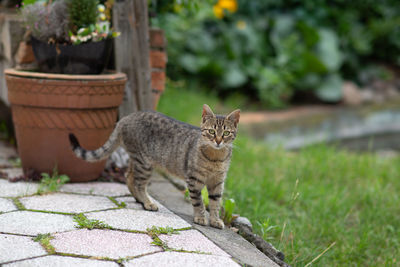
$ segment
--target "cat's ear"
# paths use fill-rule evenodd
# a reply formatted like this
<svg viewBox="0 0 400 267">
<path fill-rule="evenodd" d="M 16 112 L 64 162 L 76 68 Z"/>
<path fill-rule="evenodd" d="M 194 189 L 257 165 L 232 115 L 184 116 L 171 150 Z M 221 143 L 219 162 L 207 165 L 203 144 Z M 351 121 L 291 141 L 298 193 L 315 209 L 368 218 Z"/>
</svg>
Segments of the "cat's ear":
<svg viewBox="0 0 400 267">
<path fill-rule="evenodd" d="M 235 110 L 228 115 L 227 116 L 226 118 L 229 120 L 233 121 L 236 128 L 239 122 L 240 116 L 240 109 L 236 109 L 238 110 Z"/>
<path fill-rule="evenodd" d="M 206 104 L 203 105 L 203 110 L 202 115 L 203 121 L 204 123 L 204 119 L 207 117 L 213 117 L 215 116 L 213 112 L 210 107 Z"/>
</svg>

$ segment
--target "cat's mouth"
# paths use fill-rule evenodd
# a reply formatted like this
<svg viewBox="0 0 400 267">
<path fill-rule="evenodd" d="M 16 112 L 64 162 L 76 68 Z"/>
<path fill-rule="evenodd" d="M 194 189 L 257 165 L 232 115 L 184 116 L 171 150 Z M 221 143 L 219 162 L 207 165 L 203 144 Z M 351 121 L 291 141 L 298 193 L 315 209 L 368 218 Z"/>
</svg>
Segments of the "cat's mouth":
<svg viewBox="0 0 400 267">
<path fill-rule="evenodd" d="M 214 142 L 213 147 L 217 149 L 222 149 L 224 146 L 224 144 L 220 143 L 221 144 L 215 143 Z"/>
</svg>

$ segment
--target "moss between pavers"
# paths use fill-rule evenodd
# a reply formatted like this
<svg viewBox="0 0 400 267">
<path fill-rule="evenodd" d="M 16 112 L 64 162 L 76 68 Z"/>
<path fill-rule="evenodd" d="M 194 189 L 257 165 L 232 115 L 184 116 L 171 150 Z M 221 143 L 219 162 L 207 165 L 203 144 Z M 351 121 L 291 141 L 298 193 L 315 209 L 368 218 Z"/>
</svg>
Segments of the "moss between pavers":
<svg viewBox="0 0 400 267">
<path fill-rule="evenodd" d="M 86 228 L 90 230 L 95 229 L 113 229 L 112 227 L 101 221 L 93 219 L 88 219 L 83 213 L 79 213 L 79 214 L 74 215 L 73 220 L 78 224 L 77 228 Z"/>
<path fill-rule="evenodd" d="M 55 254 L 55 248 L 50 244 L 50 240 L 54 238 L 55 237 L 52 237 L 50 233 L 46 233 L 48 234 L 38 234 L 35 238 L 34 236 L 33 241 L 38 242 L 41 244 L 41 245 L 50 255 Z"/>
<path fill-rule="evenodd" d="M 28 209 L 24 209 L 27 211 L 37 212 L 44 213 L 52 214 L 67 215 L 73 215 L 76 213 L 68 213 L 64 212 L 50 211 L 44 210 Z"/>
<path fill-rule="evenodd" d="M 55 255 L 62 256 L 73 257 L 77 258 L 90 259 L 106 261 L 110 261 L 118 263 L 118 260 L 117 260 L 107 257 L 94 256 L 82 255 L 70 253 L 56 252 Z"/>
<path fill-rule="evenodd" d="M 123 202 L 118 202 L 114 197 L 110 196 L 106 197 L 120 208 L 124 208 L 126 207 L 126 203 L 122 201 Z"/>
<path fill-rule="evenodd" d="M 167 243 L 167 242 L 161 240 L 159 237 L 160 234 L 168 234 L 166 235 L 179 234 L 179 230 L 174 229 L 171 227 L 158 227 L 154 226 L 152 227 L 147 229 L 147 233 L 153 240 L 152 244 L 160 247 L 165 251 L 181 252 L 186 253 L 192 253 L 210 255 L 212 254 L 210 253 L 198 251 L 190 251 L 182 249 L 178 249 L 170 248 Z M 180 230 L 186 230 L 193 229 L 190 227 L 186 227 L 188 228 L 183 228 Z"/>
<path fill-rule="evenodd" d="M 11 199 L 13 203 L 17 208 L 19 210 L 26 210 L 25 206 L 20 202 L 19 198 L 15 197 L 13 198 L 11 198 Z"/>
</svg>

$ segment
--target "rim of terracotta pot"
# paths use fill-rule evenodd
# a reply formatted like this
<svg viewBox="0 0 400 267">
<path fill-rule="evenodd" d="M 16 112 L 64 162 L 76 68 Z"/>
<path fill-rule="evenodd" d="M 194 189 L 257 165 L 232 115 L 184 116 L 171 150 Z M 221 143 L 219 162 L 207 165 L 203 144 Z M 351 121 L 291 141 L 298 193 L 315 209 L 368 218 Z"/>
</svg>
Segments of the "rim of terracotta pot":
<svg viewBox="0 0 400 267">
<path fill-rule="evenodd" d="M 94 74 L 86 75 L 78 74 L 80 75 L 72 74 L 60 74 L 48 73 L 38 72 L 27 70 L 21 70 L 12 68 L 4 70 L 4 73 L 11 76 L 31 78 L 36 78 L 54 80 L 79 80 L 83 81 L 88 80 L 94 81 L 107 79 L 108 80 L 123 80 L 127 78 L 126 74 L 121 72 L 108 71 L 104 73 L 100 74 Z"/>
</svg>

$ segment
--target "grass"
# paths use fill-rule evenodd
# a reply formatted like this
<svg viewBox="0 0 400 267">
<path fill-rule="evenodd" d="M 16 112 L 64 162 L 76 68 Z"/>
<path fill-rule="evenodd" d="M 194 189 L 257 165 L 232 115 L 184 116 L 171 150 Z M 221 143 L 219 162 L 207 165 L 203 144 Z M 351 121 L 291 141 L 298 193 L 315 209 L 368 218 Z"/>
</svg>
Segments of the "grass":
<svg viewBox="0 0 400 267">
<path fill-rule="evenodd" d="M 55 248 L 51 245 L 50 240 L 54 238 L 55 237 L 52 237 L 50 233 L 46 233 L 48 234 L 38 234 L 35 238 L 34 236 L 33 241 L 38 242 L 39 242 L 46 251 L 50 254 L 55 254 Z"/>
<path fill-rule="evenodd" d="M 153 240 L 154 241 L 150 244 L 161 247 L 164 251 L 171 251 L 174 249 L 169 248 L 167 243 L 161 240 L 159 237 L 160 234 L 165 234 L 170 235 L 175 234 L 179 234 L 179 232 L 171 227 L 165 227 L 167 228 L 154 226 L 152 227 L 147 229 L 147 231 L 149 235 Z"/>
<path fill-rule="evenodd" d="M 77 229 L 78 228 L 85 228 L 90 230 L 95 229 L 112 229 L 112 227 L 101 221 L 93 219 L 88 219 L 84 214 L 80 213 L 78 214 L 76 214 L 73 218 L 76 223 L 78 223 Z"/>
<path fill-rule="evenodd" d="M 400 196 L 400 157 L 382 158 L 371 153 L 352 153 L 329 146 L 315 146 L 296 152 L 288 152 L 281 149 L 271 149 L 264 144 L 240 135 L 235 142 L 235 148 L 229 173 L 226 181 L 224 198 L 234 198 L 236 205 L 235 213 L 249 218 L 252 222 L 256 232 L 285 254 L 287 262 L 293 266 L 356 266 L 400 266 Z M 200 120 L 202 103 L 207 103 L 222 111 L 233 107 L 224 108 L 215 97 L 191 90 L 185 90 L 177 84 L 169 84 L 159 106 L 160 111 L 177 119 L 196 124 Z"/>
</svg>

